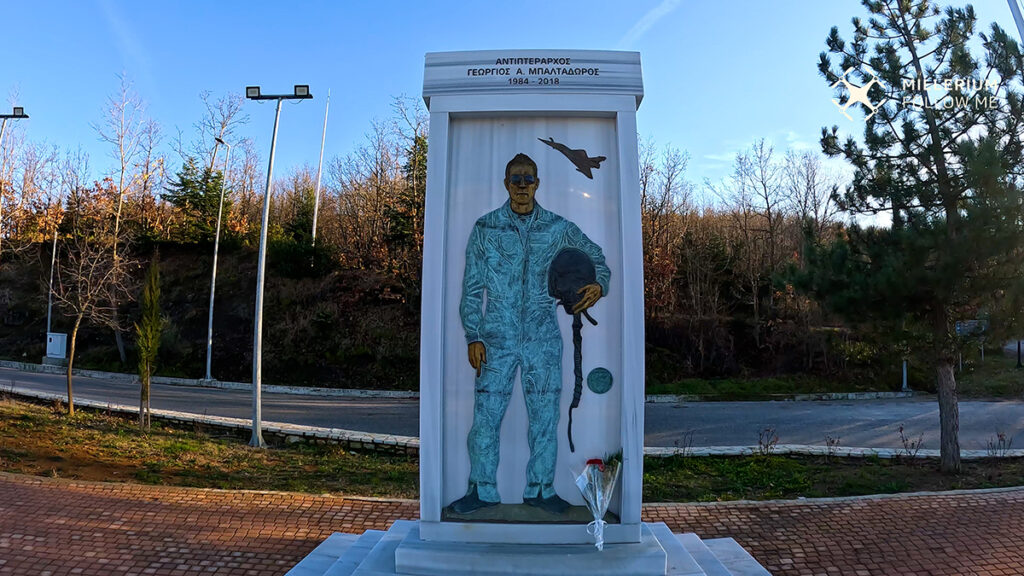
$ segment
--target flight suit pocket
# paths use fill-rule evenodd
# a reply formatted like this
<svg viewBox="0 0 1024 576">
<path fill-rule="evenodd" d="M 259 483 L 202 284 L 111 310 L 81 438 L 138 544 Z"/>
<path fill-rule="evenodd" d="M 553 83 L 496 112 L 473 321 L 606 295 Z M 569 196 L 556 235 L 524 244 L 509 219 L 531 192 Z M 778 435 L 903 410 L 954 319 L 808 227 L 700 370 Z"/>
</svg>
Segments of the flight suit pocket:
<svg viewBox="0 0 1024 576">
<path fill-rule="evenodd" d="M 498 247 L 502 254 L 508 256 L 512 256 L 521 251 L 521 246 L 518 234 L 514 232 L 502 232 L 498 238 Z"/>
<path fill-rule="evenodd" d="M 531 246 L 546 249 L 550 248 L 552 244 L 552 234 L 545 232 L 534 232 L 530 234 L 530 242 Z"/>
</svg>

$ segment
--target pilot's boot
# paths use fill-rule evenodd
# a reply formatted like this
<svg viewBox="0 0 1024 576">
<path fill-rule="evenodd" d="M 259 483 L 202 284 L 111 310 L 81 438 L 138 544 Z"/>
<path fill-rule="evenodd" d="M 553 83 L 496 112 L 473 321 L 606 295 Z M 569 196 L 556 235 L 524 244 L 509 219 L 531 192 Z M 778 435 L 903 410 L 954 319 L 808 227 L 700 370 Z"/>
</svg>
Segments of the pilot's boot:
<svg viewBox="0 0 1024 576">
<path fill-rule="evenodd" d="M 561 498 L 557 494 L 546 498 L 536 497 L 528 498 L 524 498 L 524 503 L 541 509 L 552 514 L 563 514 L 570 506 L 568 502 Z"/>
<path fill-rule="evenodd" d="M 473 485 L 470 491 L 466 495 L 450 504 L 449 509 L 453 512 L 459 514 L 469 514 L 481 508 L 494 506 L 500 503 L 481 500 L 478 495 L 476 485 Z"/>
</svg>

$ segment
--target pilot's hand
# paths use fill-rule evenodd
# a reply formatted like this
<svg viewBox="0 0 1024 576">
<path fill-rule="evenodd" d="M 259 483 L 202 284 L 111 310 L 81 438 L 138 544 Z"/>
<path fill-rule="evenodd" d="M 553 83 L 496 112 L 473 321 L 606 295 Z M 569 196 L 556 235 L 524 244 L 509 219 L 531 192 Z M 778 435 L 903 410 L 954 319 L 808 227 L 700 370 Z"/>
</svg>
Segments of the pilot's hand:
<svg viewBox="0 0 1024 576">
<path fill-rule="evenodd" d="M 476 375 L 478 378 L 481 374 L 481 370 L 482 364 L 486 363 L 486 350 L 483 342 L 477 341 L 468 344 L 468 356 L 470 364 L 476 371 Z"/>
<path fill-rule="evenodd" d="M 582 298 L 580 300 L 573 308 L 573 313 L 575 314 L 580 313 L 594 305 L 602 296 L 602 290 L 600 285 L 596 283 L 592 283 L 581 288 L 577 292 L 577 294 L 582 294 Z"/>
</svg>

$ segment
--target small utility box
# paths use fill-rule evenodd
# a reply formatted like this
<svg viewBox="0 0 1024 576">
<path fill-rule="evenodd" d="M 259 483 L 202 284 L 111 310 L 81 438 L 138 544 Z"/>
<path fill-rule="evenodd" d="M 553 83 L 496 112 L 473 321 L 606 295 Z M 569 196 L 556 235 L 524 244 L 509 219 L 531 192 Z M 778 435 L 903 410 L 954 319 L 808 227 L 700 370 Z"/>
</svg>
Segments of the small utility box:
<svg viewBox="0 0 1024 576">
<path fill-rule="evenodd" d="M 49 358 L 62 359 L 66 359 L 66 348 L 67 334 L 63 333 L 58 333 L 48 332 L 47 337 L 46 356 Z"/>
</svg>

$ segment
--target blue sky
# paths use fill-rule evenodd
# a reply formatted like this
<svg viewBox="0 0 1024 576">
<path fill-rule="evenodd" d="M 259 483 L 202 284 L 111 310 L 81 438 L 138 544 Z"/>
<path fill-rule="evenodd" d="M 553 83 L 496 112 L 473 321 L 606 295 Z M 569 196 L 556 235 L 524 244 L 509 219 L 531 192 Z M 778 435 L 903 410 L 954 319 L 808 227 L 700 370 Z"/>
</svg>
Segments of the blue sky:
<svg viewBox="0 0 1024 576">
<path fill-rule="evenodd" d="M 331 88 L 332 102 L 325 157 L 346 154 L 362 141 L 372 119 L 388 119 L 393 95 L 419 96 L 425 52 L 484 49 L 552 48 L 633 50 L 641 52 L 646 95 L 637 117 L 640 135 L 687 151 L 691 155 L 690 181 L 725 177 L 736 152 L 763 136 L 781 147 L 816 148 L 821 126 L 836 124 L 846 132 L 860 133 L 859 120 L 847 121 L 831 103 L 832 93 L 817 72 L 815 63 L 831 25 L 850 37 L 850 17 L 865 14 L 857 0 L 782 0 L 586 2 L 354 2 L 162 1 L 71 0 L 27 2 L 17 6 L 18 18 L 6 22 L 0 69 L 0 97 L 14 92 L 32 118 L 19 124 L 29 138 L 65 147 L 81 146 L 90 153 L 96 175 L 108 169 L 109 159 L 92 126 L 101 120 L 107 97 L 118 89 L 120 72 L 127 75 L 168 138 L 182 131 L 188 138 L 203 110 L 199 92 L 241 93 L 247 84 L 261 84 L 264 93 L 289 92 L 293 83 L 309 84 L 316 99 L 283 107 L 275 172 L 282 175 L 303 162 L 316 166 L 325 95 Z M 264 159 L 268 151 L 274 104 L 246 102 L 251 122 L 242 132 L 252 136 Z M 1006 0 L 973 1 L 982 31 L 993 21 L 1017 34 Z"/>
</svg>

